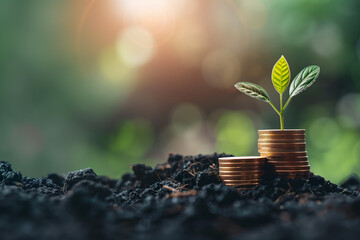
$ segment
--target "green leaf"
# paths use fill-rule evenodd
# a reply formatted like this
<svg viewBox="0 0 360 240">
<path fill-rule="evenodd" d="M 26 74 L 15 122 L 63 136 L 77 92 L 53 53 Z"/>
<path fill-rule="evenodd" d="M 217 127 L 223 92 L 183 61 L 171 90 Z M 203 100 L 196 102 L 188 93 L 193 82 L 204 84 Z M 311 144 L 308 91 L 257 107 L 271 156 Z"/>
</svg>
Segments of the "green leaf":
<svg viewBox="0 0 360 240">
<path fill-rule="evenodd" d="M 265 89 L 258 85 L 252 83 L 246 82 L 239 82 L 234 85 L 239 91 L 240 91 L 244 93 L 249 96 L 262 101 L 269 102 L 270 102 L 270 99 L 268 94 Z"/>
<path fill-rule="evenodd" d="M 302 92 L 312 85 L 314 83 L 320 72 L 320 67 L 313 65 L 312 65 L 305 68 L 295 77 L 290 86 L 289 93 L 291 98 L 298 94 Z"/>
<path fill-rule="evenodd" d="M 284 92 L 288 86 L 289 85 L 290 77 L 290 69 L 288 64 L 284 56 L 281 56 L 281 57 L 274 66 L 272 72 L 272 80 L 274 87 L 280 94 Z"/>
</svg>

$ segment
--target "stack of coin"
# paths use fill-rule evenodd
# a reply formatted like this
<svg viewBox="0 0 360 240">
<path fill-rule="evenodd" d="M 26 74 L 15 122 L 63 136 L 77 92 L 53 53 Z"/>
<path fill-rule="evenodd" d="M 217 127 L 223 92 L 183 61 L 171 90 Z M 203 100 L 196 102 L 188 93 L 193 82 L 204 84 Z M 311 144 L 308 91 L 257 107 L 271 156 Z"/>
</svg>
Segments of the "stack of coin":
<svg viewBox="0 0 360 240">
<path fill-rule="evenodd" d="M 250 189 L 260 184 L 264 177 L 265 173 L 265 168 L 266 158 L 257 156 L 248 156 L 246 157 L 229 157 L 219 158 L 219 174 L 222 181 L 227 185 L 236 187 L 240 189 Z"/>
<path fill-rule="evenodd" d="M 306 151 L 305 132 L 303 128 L 298 130 L 259 130 L 258 149 L 260 156 L 266 157 L 269 171 L 278 175 L 288 178 L 308 178 L 310 174 L 310 168 Z"/>
</svg>

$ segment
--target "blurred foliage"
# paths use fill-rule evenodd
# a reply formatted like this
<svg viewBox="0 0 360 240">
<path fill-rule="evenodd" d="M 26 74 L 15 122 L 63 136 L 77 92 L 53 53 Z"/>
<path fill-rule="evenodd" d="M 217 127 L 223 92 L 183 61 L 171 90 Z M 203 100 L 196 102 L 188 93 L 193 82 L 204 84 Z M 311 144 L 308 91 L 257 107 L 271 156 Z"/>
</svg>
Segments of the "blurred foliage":
<svg viewBox="0 0 360 240">
<path fill-rule="evenodd" d="M 306 128 L 310 161 L 314 172 L 336 182 L 343 181 L 350 173 L 360 173 L 360 81 L 360 54 L 359 1 L 261 0 L 155 0 L 151 1 L 135 0 L 112 0 L 40 1 L 2 0 L 0 4 L 0 159 L 10 161 L 16 169 L 30 176 L 40 176 L 52 172 L 65 172 L 80 168 L 91 167 L 101 174 L 118 177 L 133 163 L 144 162 L 151 164 L 164 161 L 168 152 L 195 154 L 216 151 L 243 155 L 256 154 L 257 129 L 278 128 L 278 118 L 271 108 L 239 94 L 233 87 L 234 82 L 250 81 L 271 89 L 271 70 L 273 64 L 283 53 L 291 66 L 292 76 L 308 65 L 315 64 L 321 66 L 321 74 L 311 91 L 305 91 L 301 98 L 295 98 L 285 113 L 285 128 Z"/>
</svg>

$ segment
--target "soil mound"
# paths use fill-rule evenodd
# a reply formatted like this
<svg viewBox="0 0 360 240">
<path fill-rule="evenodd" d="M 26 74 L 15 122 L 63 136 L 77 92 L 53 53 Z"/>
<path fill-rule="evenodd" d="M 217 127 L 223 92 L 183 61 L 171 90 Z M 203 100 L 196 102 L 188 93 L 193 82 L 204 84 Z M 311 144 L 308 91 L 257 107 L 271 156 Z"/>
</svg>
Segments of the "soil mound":
<svg viewBox="0 0 360 240">
<path fill-rule="evenodd" d="M 259 186 L 252 190 L 240 191 L 222 184 L 218 176 L 218 158 L 231 155 L 216 154 L 210 155 L 184 156 L 171 154 L 166 162 L 153 168 L 142 164 L 136 164 L 132 166 L 133 173 L 124 174 L 120 180 L 97 175 L 92 169 L 87 169 L 71 172 L 64 176 L 52 174 L 42 178 L 23 177 L 21 173 L 13 171 L 11 165 L 6 162 L 0 162 L 0 233 L 1 239 L 118 239 L 198 239 L 267 239 L 337 239 L 358 240 L 360 235 L 360 179 L 353 175 L 340 186 L 327 181 L 320 176 L 312 175 L 309 180 L 302 179 L 288 180 L 277 177 L 269 177 Z"/>
</svg>

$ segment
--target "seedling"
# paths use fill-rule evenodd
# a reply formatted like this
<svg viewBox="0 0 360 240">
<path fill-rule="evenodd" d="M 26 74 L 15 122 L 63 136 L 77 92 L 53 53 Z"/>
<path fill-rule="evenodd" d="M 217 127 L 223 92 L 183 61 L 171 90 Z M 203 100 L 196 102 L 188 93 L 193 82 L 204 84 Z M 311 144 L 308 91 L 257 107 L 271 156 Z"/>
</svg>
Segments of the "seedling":
<svg viewBox="0 0 360 240">
<path fill-rule="evenodd" d="M 302 70 L 293 80 L 290 85 L 289 93 L 289 97 L 284 106 L 283 103 L 283 94 L 287 88 L 290 82 L 290 68 L 284 56 L 281 56 L 274 66 L 272 72 L 272 82 L 274 87 L 280 96 L 280 109 L 278 110 L 271 101 L 269 96 L 265 89 L 258 85 L 253 83 L 245 82 L 239 82 L 234 85 L 238 90 L 244 93 L 249 96 L 265 102 L 269 103 L 276 112 L 280 117 L 280 124 L 281 130 L 284 130 L 284 112 L 286 108 L 290 102 L 292 98 L 305 90 L 311 86 L 319 75 L 320 71 L 320 67 L 313 65 L 307 67 Z"/>
</svg>

